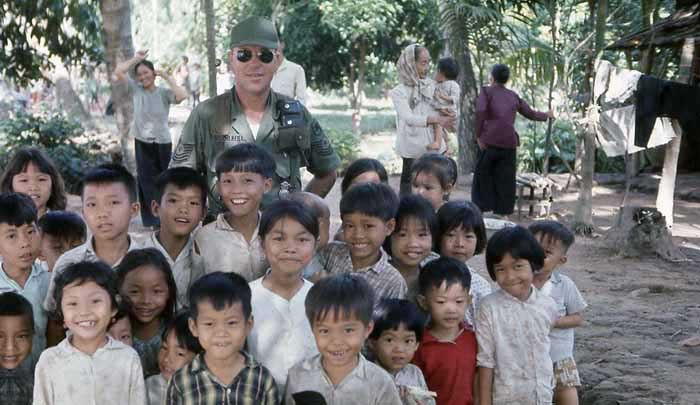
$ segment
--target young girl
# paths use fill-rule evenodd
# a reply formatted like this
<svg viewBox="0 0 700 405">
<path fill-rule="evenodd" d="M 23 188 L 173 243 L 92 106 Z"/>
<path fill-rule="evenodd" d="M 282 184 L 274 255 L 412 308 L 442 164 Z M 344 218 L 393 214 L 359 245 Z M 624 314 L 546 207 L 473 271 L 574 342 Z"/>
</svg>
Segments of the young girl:
<svg viewBox="0 0 700 405">
<path fill-rule="evenodd" d="M 479 388 L 481 403 L 486 405 L 515 402 L 526 405 L 551 404 L 553 395 L 553 369 L 550 353 L 549 331 L 558 316 L 556 303 L 550 297 L 532 287 L 533 273 L 542 269 L 545 255 L 537 240 L 524 227 L 516 226 L 499 230 L 489 239 L 486 251 L 486 262 L 490 277 L 501 287 L 482 300 L 476 315 L 476 330 L 478 345 Z"/>
<path fill-rule="evenodd" d="M 466 263 L 472 257 L 483 252 L 487 240 L 484 222 L 479 208 L 470 201 L 451 201 L 444 204 L 437 212 L 438 225 L 437 250 L 440 255 L 454 258 Z M 480 300 L 492 292 L 491 284 L 480 275 L 467 266 L 471 275 L 471 284 L 470 289 L 471 303 L 468 307 L 466 319 L 473 327 L 476 313 Z"/>
<path fill-rule="evenodd" d="M 162 405 L 165 401 L 168 382 L 174 373 L 187 364 L 198 354 L 202 352 L 202 348 L 197 338 L 195 338 L 189 328 L 188 322 L 190 314 L 186 309 L 178 313 L 165 327 L 161 338 L 162 342 L 158 355 L 158 362 L 160 374 L 149 377 L 146 381 L 146 386 L 148 401 L 148 405 Z"/>
<path fill-rule="evenodd" d="M 421 195 L 430 201 L 435 211 L 439 209 L 442 204 L 447 201 L 457 181 L 457 165 L 454 160 L 438 153 L 428 153 L 423 155 L 414 162 L 412 168 L 412 193 Z"/>
<path fill-rule="evenodd" d="M 113 318 L 111 325 L 108 329 L 108 333 L 112 338 L 121 342 L 129 346 L 133 346 L 133 335 L 131 322 L 129 312 L 122 307 Z M 122 305 L 124 308 L 126 305 Z"/>
<path fill-rule="evenodd" d="M 248 338 L 248 346 L 253 357 L 269 369 L 282 393 L 289 369 L 298 362 L 316 354 L 317 350 L 314 337 L 306 315 L 304 304 L 312 283 L 302 278 L 302 271 L 313 257 L 319 233 L 319 222 L 299 201 L 281 200 L 273 203 L 262 214 L 259 233 L 263 241 L 263 248 L 270 267 L 265 276 L 250 283 L 252 297 L 251 299 L 254 324 L 252 331 Z"/>
<path fill-rule="evenodd" d="M 432 252 L 434 237 L 437 233 L 437 219 L 433 207 L 427 199 L 415 194 L 408 194 L 401 198 L 395 219 L 396 223 L 394 231 L 385 244 L 385 249 L 391 257 L 391 263 L 403 276 L 408 286 L 407 298 L 415 303 L 415 298 L 418 292 L 418 284 L 419 266 L 439 256 Z"/>
<path fill-rule="evenodd" d="M 354 161 L 349 165 L 345 172 L 341 185 L 341 194 L 344 194 L 352 186 L 363 183 L 388 183 L 388 175 L 382 163 L 375 159 L 367 158 L 362 158 Z"/>
<path fill-rule="evenodd" d="M 164 327 L 172 318 L 176 301 L 176 285 L 169 264 L 161 252 L 154 248 L 133 250 L 127 254 L 116 269 L 120 293 L 124 297 L 132 323 L 133 339 L 133 346 L 139 354 L 141 359 L 145 378 L 159 373 L 158 362 L 158 354 L 161 343 L 161 337 Z"/>
<path fill-rule="evenodd" d="M 51 159 L 41 150 L 37 148 L 22 148 L 15 153 L 6 167 L 0 182 L 0 191 L 5 192 L 19 192 L 30 196 L 36 205 L 38 217 L 42 216 L 49 210 L 64 210 L 67 202 L 63 179 Z"/>
<path fill-rule="evenodd" d="M 146 400 L 143 374 L 137 353 L 131 348 L 107 336 L 107 329 L 112 318 L 117 313 L 117 282 L 113 269 L 101 262 L 79 262 L 69 266 L 61 273 L 56 276 L 55 301 L 58 305 L 57 317 L 63 320 L 70 333 L 58 346 L 47 349 L 42 354 L 36 366 L 33 403 L 37 405 L 61 405 L 90 404 L 113 405 L 143 405 Z"/>
</svg>

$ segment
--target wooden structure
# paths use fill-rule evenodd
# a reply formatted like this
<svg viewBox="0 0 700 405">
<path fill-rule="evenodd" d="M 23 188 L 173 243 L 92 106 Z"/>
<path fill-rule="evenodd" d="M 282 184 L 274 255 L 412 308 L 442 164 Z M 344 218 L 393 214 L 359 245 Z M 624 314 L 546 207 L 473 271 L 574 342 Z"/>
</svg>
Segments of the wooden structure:
<svg viewBox="0 0 700 405">
<path fill-rule="evenodd" d="M 552 180 L 534 173 L 524 173 L 518 175 L 516 178 L 517 200 L 518 220 L 522 219 L 523 205 L 528 206 L 528 216 L 533 217 L 548 217 L 550 213 L 553 200 L 553 196 L 552 192 L 555 184 Z"/>
</svg>

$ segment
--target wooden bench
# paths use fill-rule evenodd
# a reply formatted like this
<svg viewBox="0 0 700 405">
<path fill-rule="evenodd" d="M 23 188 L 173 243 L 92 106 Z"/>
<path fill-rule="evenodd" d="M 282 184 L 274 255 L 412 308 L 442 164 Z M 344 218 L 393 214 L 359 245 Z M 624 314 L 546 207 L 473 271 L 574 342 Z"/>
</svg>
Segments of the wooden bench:
<svg viewBox="0 0 700 405">
<path fill-rule="evenodd" d="M 528 207 L 528 216 L 533 217 L 549 217 L 553 198 L 552 193 L 555 183 L 551 180 L 534 173 L 523 173 L 516 176 L 517 201 L 518 219 L 522 218 L 523 205 Z"/>
</svg>

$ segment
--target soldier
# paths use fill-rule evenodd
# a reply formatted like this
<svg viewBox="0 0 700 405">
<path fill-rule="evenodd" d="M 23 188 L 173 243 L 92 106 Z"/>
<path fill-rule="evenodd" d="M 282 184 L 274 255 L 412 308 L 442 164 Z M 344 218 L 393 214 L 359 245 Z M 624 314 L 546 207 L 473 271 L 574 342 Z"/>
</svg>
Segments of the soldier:
<svg viewBox="0 0 700 405">
<path fill-rule="evenodd" d="M 329 192 L 336 180 L 336 171 L 340 161 L 319 124 L 299 101 L 272 91 L 270 85 L 274 74 L 279 64 L 277 49 L 279 42 L 275 28 L 270 21 L 259 17 L 251 17 L 239 23 L 231 31 L 231 50 L 228 56 L 235 76 L 235 84 L 233 90 L 202 102 L 193 110 L 185 125 L 178 145 L 173 155 L 170 166 L 188 166 L 207 176 L 209 190 L 210 212 L 215 213 L 221 211 L 221 202 L 216 190 L 215 160 L 218 154 L 227 148 L 240 143 L 255 143 L 270 152 L 277 162 L 272 191 L 265 196 L 264 203 L 268 203 L 283 194 L 301 190 L 300 167 L 306 167 L 314 176 L 305 189 L 323 197 Z"/>
</svg>

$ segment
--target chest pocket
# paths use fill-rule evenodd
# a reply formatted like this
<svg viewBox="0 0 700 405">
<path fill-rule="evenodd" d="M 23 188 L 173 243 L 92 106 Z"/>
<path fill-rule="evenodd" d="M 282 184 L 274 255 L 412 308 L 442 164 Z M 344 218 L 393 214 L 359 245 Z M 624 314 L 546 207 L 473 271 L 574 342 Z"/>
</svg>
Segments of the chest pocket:
<svg viewBox="0 0 700 405">
<path fill-rule="evenodd" d="M 276 144 L 276 148 L 278 152 L 284 152 L 288 153 L 296 151 L 303 156 L 303 152 L 311 148 L 311 137 L 304 116 L 303 107 L 299 101 L 293 100 L 279 100 L 277 103 L 277 111 L 279 112 L 278 133 Z"/>
</svg>

